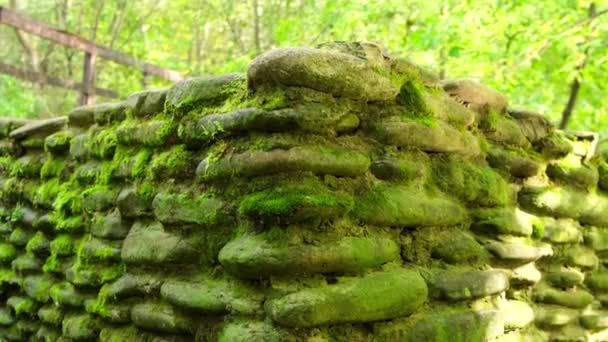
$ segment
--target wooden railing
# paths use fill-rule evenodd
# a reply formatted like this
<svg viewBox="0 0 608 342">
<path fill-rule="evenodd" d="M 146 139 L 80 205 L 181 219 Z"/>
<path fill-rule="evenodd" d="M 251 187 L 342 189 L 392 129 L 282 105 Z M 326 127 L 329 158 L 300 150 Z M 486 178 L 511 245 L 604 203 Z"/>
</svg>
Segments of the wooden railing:
<svg viewBox="0 0 608 342">
<path fill-rule="evenodd" d="M 157 66 L 134 57 L 97 44 L 91 41 L 72 33 L 64 31 L 32 19 L 7 8 L 0 6 L 0 24 L 6 24 L 18 30 L 32 34 L 64 46 L 84 51 L 84 60 L 82 82 L 61 79 L 41 74 L 36 72 L 26 71 L 4 64 L 0 62 L 0 72 L 9 75 L 32 82 L 51 85 L 79 91 L 81 95 L 79 102 L 82 105 L 95 103 L 95 94 L 107 97 L 118 97 L 117 93 L 111 90 L 95 87 L 95 62 L 97 57 L 109 60 L 124 65 L 140 69 L 144 82 L 150 74 L 170 81 L 178 81 L 183 78 L 179 72 Z"/>
</svg>

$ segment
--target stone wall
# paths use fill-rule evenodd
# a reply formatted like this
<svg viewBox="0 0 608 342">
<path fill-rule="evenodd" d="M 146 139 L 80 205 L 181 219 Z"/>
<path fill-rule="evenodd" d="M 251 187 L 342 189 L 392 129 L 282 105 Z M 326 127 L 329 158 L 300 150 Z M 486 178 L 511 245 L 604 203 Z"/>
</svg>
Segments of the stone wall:
<svg viewBox="0 0 608 342">
<path fill-rule="evenodd" d="M 139 92 L 122 101 L 78 108 L 62 118 L 30 122 L 5 118 L 1 123 L 0 291 L 0 340 L 201 341 L 608 341 L 608 317 L 601 307 L 608 304 L 608 194 L 608 167 L 595 152 L 596 134 L 557 131 L 539 114 L 509 107 L 503 95 L 470 80 L 441 81 L 433 74 L 370 43 L 328 43 L 316 49 L 300 48 L 273 50 L 255 59 L 246 73 L 182 81 L 169 89 Z"/>
</svg>

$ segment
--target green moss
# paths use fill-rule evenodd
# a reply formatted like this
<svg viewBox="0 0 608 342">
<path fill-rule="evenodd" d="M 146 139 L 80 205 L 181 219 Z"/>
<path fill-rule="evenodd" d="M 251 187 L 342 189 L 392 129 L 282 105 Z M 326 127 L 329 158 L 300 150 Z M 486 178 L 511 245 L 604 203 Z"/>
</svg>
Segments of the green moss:
<svg viewBox="0 0 608 342">
<path fill-rule="evenodd" d="M 82 191 L 80 187 L 72 182 L 63 182 L 59 187 L 56 198 L 53 204 L 54 212 L 64 215 L 68 215 L 82 212 L 82 198 L 81 193 Z"/>
<path fill-rule="evenodd" d="M 315 187 L 310 184 L 304 184 L 302 185 L 295 185 L 279 186 L 271 190 L 254 193 L 246 196 L 241 202 L 239 208 L 239 212 L 244 215 L 253 216 L 269 219 L 279 219 L 300 220 L 312 218 L 333 217 L 338 216 L 347 212 L 353 207 L 353 199 L 342 194 L 334 193 L 327 190 L 322 186 Z"/>
<path fill-rule="evenodd" d="M 53 213 L 50 217 L 51 223 L 52 221 L 55 226 L 56 231 L 61 232 L 77 232 L 83 230 L 85 226 L 85 222 L 83 216 L 71 216 L 67 217 L 57 213 Z"/>
<path fill-rule="evenodd" d="M 46 258 L 45 263 L 44 263 L 42 268 L 43 272 L 48 273 L 63 273 L 63 266 L 56 254 L 53 254 Z"/>
<path fill-rule="evenodd" d="M 60 153 L 69 149 L 71 140 L 74 134 L 70 131 L 60 131 L 46 137 L 44 144 L 44 148 L 45 152 L 50 153 Z"/>
<path fill-rule="evenodd" d="M 143 149 L 138 152 L 136 156 L 132 159 L 133 165 L 131 169 L 131 178 L 136 179 L 143 177 L 149 165 L 149 161 L 152 155 L 151 150 Z"/>
<path fill-rule="evenodd" d="M 175 145 L 169 150 L 161 153 L 153 157 L 151 164 L 148 171 L 148 175 L 151 179 L 158 180 L 165 180 L 169 178 L 186 177 L 194 173 L 194 167 L 192 154 L 188 151 L 186 149 L 185 145 Z"/>
<path fill-rule="evenodd" d="M 23 177 L 27 177 L 36 178 L 40 177 L 40 173 L 43 162 L 43 157 L 39 155 L 27 155 L 16 160 L 11 164 L 10 171 L 10 176 Z"/>
<path fill-rule="evenodd" d="M 13 245 L 5 243 L 0 243 L 0 263 L 7 263 L 11 261 L 15 258 L 17 254 L 17 250 L 16 249 Z"/>
<path fill-rule="evenodd" d="M 49 242 L 45 235 L 40 231 L 38 231 L 28 242 L 26 246 L 26 251 L 31 252 L 38 252 L 48 250 L 49 244 Z"/>
<path fill-rule="evenodd" d="M 56 238 L 51 241 L 50 245 L 51 253 L 57 255 L 72 255 L 74 248 L 74 243 L 75 245 L 74 239 L 71 235 L 67 234 L 59 234 Z"/>
<path fill-rule="evenodd" d="M 56 158 L 51 156 L 51 157 L 47 158 L 42 166 L 40 171 L 40 175 L 41 179 L 46 179 L 54 177 L 59 177 L 62 173 L 66 166 L 65 161 Z"/>
<path fill-rule="evenodd" d="M 34 311 L 36 304 L 33 300 L 27 297 L 18 297 L 12 296 L 7 301 L 7 305 L 14 309 L 16 315 L 19 315 L 23 313 L 30 313 Z"/>
<path fill-rule="evenodd" d="M 414 82 L 411 80 L 406 80 L 401 86 L 400 93 L 398 99 L 401 105 L 405 107 L 409 115 L 416 117 L 424 118 L 428 118 L 432 116 L 432 112 L 430 110 L 427 106 L 422 97 L 420 86 L 419 84 Z"/>
<path fill-rule="evenodd" d="M 118 142 L 117 136 L 114 128 L 108 128 L 94 133 L 94 136 L 90 139 L 88 147 L 92 154 L 97 156 L 101 158 L 111 158 L 115 152 Z"/>
</svg>

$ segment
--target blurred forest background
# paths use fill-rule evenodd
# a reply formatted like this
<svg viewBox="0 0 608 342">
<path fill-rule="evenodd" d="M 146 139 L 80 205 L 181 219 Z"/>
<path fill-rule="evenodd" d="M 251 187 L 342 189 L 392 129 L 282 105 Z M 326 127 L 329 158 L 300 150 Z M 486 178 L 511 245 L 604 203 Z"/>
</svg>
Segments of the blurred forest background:
<svg viewBox="0 0 608 342">
<path fill-rule="evenodd" d="M 17 10 L 35 19 L 160 66 L 178 71 L 187 76 L 201 76 L 236 71 L 245 71 L 248 64 L 257 54 L 276 47 L 309 46 L 331 40 L 374 41 L 384 44 L 392 54 L 407 57 L 417 63 L 435 70 L 445 78 L 473 77 L 507 95 L 512 103 L 541 112 L 558 125 L 574 87 L 581 86 L 568 128 L 608 132 L 608 3 L 601 1 L 575 0 L 445 0 L 441 1 L 413 0 L 136 0 L 0 0 L 0 5 Z M 66 79 L 81 80 L 83 53 L 17 31 L 0 24 L 0 62 Z M 0 116 L 46 117 L 64 114 L 77 103 L 78 93 L 57 88 L 39 86 L 0 74 Z M 141 89 L 141 72 L 98 58 L 96 86 L 115 90 L 124 96 Z M 171 85 L 166 81 L 153 79 L 153 87 L 165 87 Z"/>
</svg>

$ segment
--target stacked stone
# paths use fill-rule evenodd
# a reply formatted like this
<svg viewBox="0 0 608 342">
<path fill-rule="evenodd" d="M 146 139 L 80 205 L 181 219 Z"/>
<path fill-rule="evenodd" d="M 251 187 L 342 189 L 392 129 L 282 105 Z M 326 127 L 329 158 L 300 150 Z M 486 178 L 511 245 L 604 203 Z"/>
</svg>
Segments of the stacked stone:
<svg viewBox="0 0 608 342">
<path fill-rule="evenodd" d="M 608 256 L 608 166 L 595 152 L 596 134 L 556 131 L 540 114 L 509 108 L 503 95 L 470 80 L 440 81 L 435 75 L 403 59 L 392 57 L 375 44 L 336 42 L 313 48 L 276 49 L 255 59 L 247 73 L 186 80 L 166 90 L 143 91 L 122 101 L 77 108 L 63 118 L 31 122 L 7 119 L 0 123 L 2 175 L 0 224 L 0 338 L 5 340 L 198 341 L 453 341 L 606 340 L 608 319 L 602 307 L 608 304 L 608 274 L 603 263 Z"/>
</svg>

